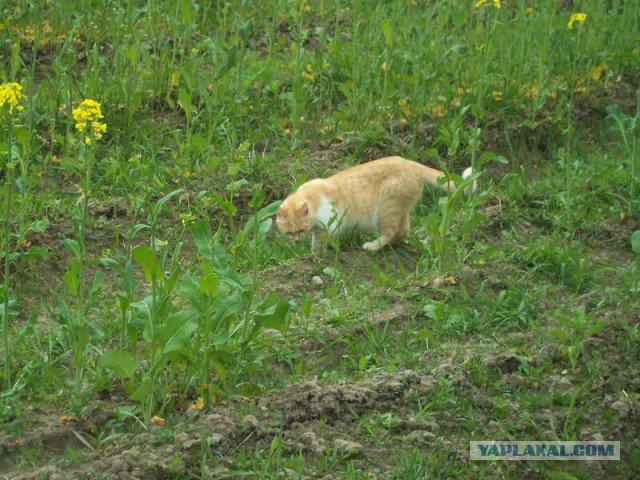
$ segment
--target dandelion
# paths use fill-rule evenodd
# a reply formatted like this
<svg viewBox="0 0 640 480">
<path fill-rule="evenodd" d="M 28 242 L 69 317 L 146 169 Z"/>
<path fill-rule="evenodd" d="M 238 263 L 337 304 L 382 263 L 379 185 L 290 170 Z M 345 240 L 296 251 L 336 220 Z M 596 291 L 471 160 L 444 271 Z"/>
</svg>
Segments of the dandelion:
<svg viewBox="0 0 640 480">
<path fill-rule="evenodd" d="M 572 14 L 569 21 L 567 25 L 569 29 L 573 29 L 574 23 L 578 22 L 576 23 L 582 24 L 586 21 L 587 17 L 587 13 L 576 13 Z"/>
<path fill-rule="evenodd" d="M 475 5 L 475 9 L 479 8 L 488 3 L 488 0 L 478 0 Z M 501 1 L 499 0 L 492 0 L 491 4 L 497 9 L 501 9 Z"/>
<path fill-rule="evenodd" d="M 440 105 L 434 105 L 430 110 L 431 115 L 435 118 L 441 118 L 445 116 L 446 114 L 446 110 Z"/>
<path fill-rule="evenodd" d="M 595 67 L 591 70 L 589 74 L 593 81 L 598 83 L 601 79 L 604 72 L 606 71 L 607 65 L 602 64 Z"/>
<path fill-rule="evenodd" d="M 523 86 L 522 91 L 525 98 L 533 99 L 537 99 L 539 95 L 540 91 L 540 88 L 537 81 L 533 81 L 535 82 L 531 85 L 527 85 Z"/>
<path fill-rule="evenodd" d="M 405 116 L 410 116 L 411 114 L 411 109 L 409 105 L 407 100 L 403 98 L 398 101 L 398 103 L 402 111 Z"/>
<path fill-rule="evenodd" d="M 22 86 L 14 81 L 13 82 L 0 84 L 0 109 L 6 105 L 9 107 L 9 115 L 13 115 L 14 109 L 19 112 L 25 109 L 19 103 L 22 98 L 21 89 L 22 91 Z"/>
<path fill-rule="evenodd" d="M 102 139 L 104 133 L 107 129 L 107 124 L 99 121 L 104 118 L 101 112 L 100 103 L 94 100 L 89 99 L 85 99 L 78 108 L 73 109 L 72 113 L 75 123 L 75 128 L 81 133 L 85 133 L 84 141 L 86 145 L 91 145 L 93 139 L 98 140 Z"/>
<path fill-rule="evenodd" d="M 313 73 L 312 68 L 313 67 L 309 64 L 308 63 L 305 69 L 301 74 L 302 77 L 306 80 L 312 83 L 315 79 L 315 75 Z"/>
</svg>

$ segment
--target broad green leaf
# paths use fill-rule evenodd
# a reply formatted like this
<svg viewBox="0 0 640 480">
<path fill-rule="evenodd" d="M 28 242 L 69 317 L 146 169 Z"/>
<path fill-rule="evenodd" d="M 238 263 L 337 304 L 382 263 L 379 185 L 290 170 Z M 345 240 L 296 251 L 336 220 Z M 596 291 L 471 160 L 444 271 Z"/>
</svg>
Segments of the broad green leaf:
<svg viewBox="0 0 640 480">
<path fill-rule="evenodd" d="M 159 338 L 163 346 L 163 353 L 167 354 L 174 351 L 179 351 L 188 347 L 188 341 L 194 331 L 198 329 L 198 323 L 195 321 L 196 313 L 187 311 L 181 311 L 169 316 L 164 324 L 159 331 Z"/>
<path fill-rule="evenodd" d="M 233 45 L 227 52 L 227 60 L 224 66 L 221 68 L 216 77 L 216 80 L 218 80 L 228 73 L 237 63 L 238 59 L 238 45 Z"/>
<path fill-rule="evenodd" d="M 136 302 L 131 303 L 131 307 L 138 311 L 142 313 L 146 321 L 151 318 L 151 296 L 146 296 L 143 300 Z"/>
<path fill-rule="evenodd" d="M 284 332 L 286 327 L 286 318 L 291 306 L 289 302 L 280 299 L 276 304 L 271 306 L 268 310 L 259 314 L 255 315 L 254 320 L 263 328 L 272 328 Z"/>
<path fill-rule="evenodd" d="M 70 259 L 68 268 L 67 272 L 63 276 L 63 281 L 69 290 L 73 295 L 78 295 L 81 281 L 80 274 L 82 267 L 80 261 L 76 259 Z"/>
<path fill-rule="evenodd" d="M 144 229 L 151 228 L 150 225 L 144 224 L 137 224 L 133 226 L 126 232 L 125 237 L 128 240 L 132 240 L 137 234 L 138 233 Z"/>
<path fill-rule="evenodd" d="M 218 293 L 218 277 L 213 271 L 209 263 L 202 263 L 201 267 L 202 273 L 200 279 L 200 288 L 201 292 L 210 297 L 215 297 Z"/>
<path fill-rule="evenodd" d="M 640 254 L 640 230 L 638 230 L 633 233 L 631 237 L 631 243 L 632 249 L 636 254 Z"/>
<path fill-rule="evenodd" d="M 132 257 L 139 263 L 142 268 L 145 278 L 149 282 L 156 281 L 163 278 L 163 274 L 157 261 L 156 254 L 150 248 L 140 245 L 133 248 Z"/>
<path fill-rule="evenodd" d="M 82 254 L 81 247 L 78 241 L 73 239 L 71 239 L 67 238 L 62 241 L 67 249 L 74 254 L 75 258 L 79 260 L 81 259 L 83 255 Z"/>
<path fill-rule="evenodd" d="M 121 274 L 123 274 L 124 270 L 120 264 L 115 259 L 107 257 L 104 257 L 99 259 L 99 264 L 106 267 L 110 268 L 116 271 Z"/>
<path fill-rule="evenodd" d="M 265 298 L 263 302 L 269 306 L 259 313 L 254 315 L 254 325 L 251 332 L 245 340 L 245 343 L 248 343 L 255 338 L 261 329 L 266 328 L 276 329 L 282 332 L 285 331 L 287 323 L 286 324 L 287 315 L 290 309 L 291 305 L 290 303 L 280 299 L 279 295 L 273 294 Z"/>
<path fill-rule="evenodd" d="M 261 220 L 265 218 L 269 217 L 275 214 L 282 203 L 282 200 L 278 200 L 261 209 L 258 213 L 258 218 Z"/>
<path fill-rule="evenodd" d="M 388 19 L 383 19 L 380 23 L 380 27 L 384 36 L 386 46 L 391 46 L 392 44 L 392 36 L 393 32 L 391 24 Z"/>
<path fill-rule="evenodd" d="M 142 381 L 138 388 L 131 394 L 131 399 L 142 403 L 148 401 L 151 395 L 153 395 L 153 384 L 149 376 L 145 376 Z"/>
<path fill-rule="evenodd" d="M 24 125 L 19 125 L 14 128 L 15 139 L 21 146 L 23 151 L 26 152 L 28 148 L 28 137 L 29 132 L 28 128 Z"/>
<path fill-rule="evenodd" d="M 94 275 L 94 277 L 92 287 L 90 293 L 90 297 L 93 297 L 98 294 L 101 290 L 104 283 L 105 278 L 104 274 L 101 270 L 97 270 Z"/>
<path fill-rule="evenodd" d="M 251 282 L 251 280 L 239 276 L 237 272 L 231 268 L 220 268 L 216 269 L 216 273 L 221 281 L 226 284 L 231 286 L 239 290 L 244 290 Z"/>
<path fill-rule="evenodd" d="M 241 245 L 248 235 L 254 230 L 256 219 L 259 221 L 259 234 L 265 234 L 270 230 L 272 223 L 272 219 L 270 217 L 276 213 L 282 202 L 280 200 L 274 202 L 258 211 L 255 216 L 251 216 L 242 230 L 236 237 L 236 244 Z"/>
<path fill-rule="evenodd" d="M 126 292 L 129 298 L 133 298 L 135 290 L 135 277 L 133 269 L 133 265 L 131 261 L 127 260 L 124 271 L 124 276 L 125 286 Z"/>
<path fill-rule="evenodd" d="M 152 211 L 147 220 L 150 225 L 154 225 L 157 218 L 158 217 L 167 201 L 173 197 L 185 191 L 182 189 L 178 189 L 171 192 L 156 202 Z"/>
<path fill-rule="evenodd" d="M 463 43 L 459 43 L 452 46 L 445 52 L 441 58 L 441 60 L 445 59 L 449 54 L 453 53 L 457 54 L 460 53 L 464 53 L 468 50 L 468 46 Z"/>
<path fill-rule="evenodd" d="M 26 251 L 19 254 L 19 258 L 25 260 L 31 260 L 42 259 L 47 260 L 51 257 L 51 253 L 45 248 L 36 246 L 32 246 Z"/>
<path fill-rule="evenodd" d="M 181 0 L 180 5 L 182 25 L 187 25 L 192 22 L 193 10 L 195 9 L 194 4 L 191 0 Z"/>
<path fill-rule="evenodd" d="M 45 219 L 40 219 L 42 220 L 37 220 L 32 223 L 29 227 L 30 232 L 43 232 L 47 230 L 49 228 L 50 224 L 49 220 Z"/>
<path fill-rule="evenodd" d="M 203 219 L 198 221 L 192 226 L 191 230 L 194 242 L 199 254 L 209 261 L 213 261 L 213 251 L 211 245 L 213 237 L 208 220 Z"/>
<path fill-rule="evenodd" d="M 211 196 L 222 209 L 231 216 L 235 216 L 237 213 L 237 209 L 234 204 L 228 201 L 218 194 L 212 194 Z"/>
<path fill-rule="evenodd" d="M 131 353 L 121 350 L 112 350 L 104 353 L 100 356 L 97 363 L 98 367 L 105 368 L 111 370 L 121 378 L 128 378 L 132 380 L 135 378 L 135 373 L 138 367 L 138 363 Z"/>
<path fill-rule="evenodd" d="M 208 352 L 209 358 L 213 360 L 226 366 L 229 366 L 234 364 L 236 360 L 236 355 L 226 350 L 218 349 L 213 349 Z"/>
<path fill-rule="evenodd" d="M 178 103 L 189 119 L 193 113 L 193 108 L 191 95 L 187 90 L 180 88 L 178 91 Z"/>
<path fill-rule="evenodd" d="M 224 321 L 229 319 L 242 310 L 243 306 L 241 295 L 237 292 L 229 296 L 220 296 L 216 298 L 213 305 L 214 313 L 211 319 L 211 329 L 213 333 L 219 328 Z"/>
</svg>

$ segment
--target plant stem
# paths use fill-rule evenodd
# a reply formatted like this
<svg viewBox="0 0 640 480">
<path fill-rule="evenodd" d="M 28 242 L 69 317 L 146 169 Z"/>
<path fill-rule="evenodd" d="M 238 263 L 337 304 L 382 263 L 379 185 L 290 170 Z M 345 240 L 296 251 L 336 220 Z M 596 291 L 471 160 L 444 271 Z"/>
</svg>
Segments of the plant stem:
<svg viewBox="0 0 640 480">
<path fill-rule="evenodd" d="M 4 225 L 4 289 L 3 328 L 3 341 L 4 355 L 5 359 L 4 364 L 5 390 L 10 390 L 11 386 L 11 354 L 9 346 L 8 330 L 9 300 L 10 256 L 10 230 L 9 225 L 11 213 L 12 192 L 14 179 L 14 167 L 11 161 L 12 141 L 12 125 L 10 124 L 9 131 L 8 146 L 9 158 L 7 164 L 7 186 Z"/>
</svg>

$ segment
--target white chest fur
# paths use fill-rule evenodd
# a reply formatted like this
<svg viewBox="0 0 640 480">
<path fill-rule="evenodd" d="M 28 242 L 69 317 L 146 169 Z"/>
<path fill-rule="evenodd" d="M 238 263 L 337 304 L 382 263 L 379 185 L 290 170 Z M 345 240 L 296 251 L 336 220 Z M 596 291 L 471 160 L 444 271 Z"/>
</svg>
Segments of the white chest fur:
<svg viewBox="0 0 640 480">
<path fill-rule="evenodd" d="M 342 212 L 335 207 L 329 198 L 323 196 L 321 199 L 320 204 L 315 214 L 316 225 L 322 229 L 328 231 L 330 235 L 339 234 L 350 226 L 345 224 L 344 212 Z"/>
</svg>

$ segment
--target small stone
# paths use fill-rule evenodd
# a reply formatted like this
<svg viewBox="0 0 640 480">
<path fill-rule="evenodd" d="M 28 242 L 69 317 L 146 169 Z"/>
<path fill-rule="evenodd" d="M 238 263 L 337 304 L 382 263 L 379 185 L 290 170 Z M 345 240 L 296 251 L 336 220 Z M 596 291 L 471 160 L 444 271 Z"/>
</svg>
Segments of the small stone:
<svg viewBox="0 0 640 480">
<path fill-rule="evenodd" d="M 277 477 L 279 479 L 289 479 L 300 478 L 300 475 L 294 470 L 288 468 L 284 468 L 284 471 L 282 471 L 278 472 Z"/>
<path fill-rule="evenodd" d="M 612 403 L 609 407 L 616 412 L 619 420 L 623 420 L 630 416 L 632 409 L 630 403 L 627 399 L 621 398 Z"/>
<path fill-rule="evenodd" d="M 192 447 L 196 443 L 199 441 L 193 439 L 187 432 L 183 432 L 178 434 L 174 438 L 174 445 L 182 449 L 188 449 Z"/>
<path fill-rule="evenodd" d="M 207 444 L 210 446 L 216 446 L 222 443 L 224 439 L 224 436 L 220 434 L 216 433 L 212 433 L 207 439 Z"/>
<path fill-rule="evenodd" d="M 311 282 L 313 285 L 320 286 L 324 284 L 324 282 L 320 276 L 316 275 L 311 278 Z"/>
<path fill-rule="evenodd" d="M 364 447 L 359 443 L 347 440 L 341 439 L 336 439 L 333 443 L 334 449 L 351 454 L 357 454 L 361 452 Z"/>
<path fill-rule="evenodd" d="M 245 424 L 249 424 L 252 428 L 257 430 L 260 426 L 258 421 L 255 416 L 248 414 L 243 417 L 243 423 Z"/>
<path fill-rule="evenodd" d="M 300 441 L 306 451 L 308 451 L 316 455 L 322 455 L 324 448 L 325 440 L 321 437 L 317 436 L 314 431 L 308 431 L 303 433 L 300 437 Z"/>
<path fill-rule="evenodd" d="M 422 430 L 418 430 L 412 432 L 405 437 L 409 442 L 421 444 L 419 443 L 429 443 L 433 442 L 437 438 L 435 434 L 429 431 Z"/>
</svg>

